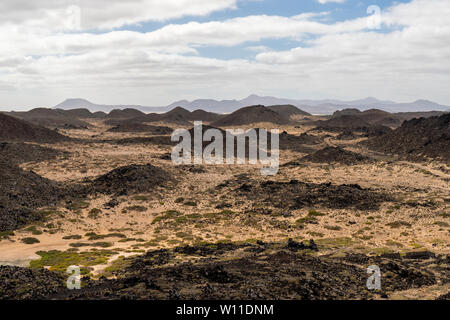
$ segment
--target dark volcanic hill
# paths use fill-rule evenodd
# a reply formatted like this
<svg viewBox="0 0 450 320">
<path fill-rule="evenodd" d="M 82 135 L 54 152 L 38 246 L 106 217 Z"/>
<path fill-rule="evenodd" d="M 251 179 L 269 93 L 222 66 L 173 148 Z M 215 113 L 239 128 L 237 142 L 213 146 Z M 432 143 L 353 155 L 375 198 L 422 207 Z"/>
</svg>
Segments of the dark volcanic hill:
<svg viewBox="0 0 450 320">
<path fill-rule="evenodd" d="M 167 135 L 172 133 L 174 131 L 171 128 L 162 126 L 154 126 L 148 125 L 141 123 L 134 123 L 128 122 L 114 127 L 106 131 L 109 132 L 124 132 L 122 133 L 131 132 L 142 132 L 149 133 L 155 135 Z"/>
<path fill-rule="evenodd" d="M 90 192 L 97 192 L 107 194 L 124 195 L 135 194 L 144 192 L 146 193 L 153 192 L 157 187 L 167 185 L 168 182 L 172 181 L 171 175 L 163 169 L 148 164 L 146 165 L 131 165 L 115 169 L 106 174 L 99 177 L 92 182 L 91 188 Z"/>
<path fill-rule="evenodd" d="M 60 112 L 73 117 L 80 118 L 94 118 L 93 113 L 91 113 L 88 109 L 82 108 L 78 109 L 74 109 L 68 110 L 57 109 L 56 111 Z"/>
<path fill-rule="evenodd" d="M 450 113 L 437 117 L 414 119 L 404 122 L 401 127 L 390 133 L 369 139 L 366 143 L 371 149 L 388 154 L 396 154 L 409 159 L 416 160 L 430 158 L 440 158 L 447 162 L 450 161 Z"/>
<path fill-rule="evenodd" d="M 288 124 L 289 122 L 286 118 L 282 116 L 278 113 L 264 106 L 259 105 L 257 106 L 251 106 L 242 108 L 230 114 L 219 120 L 212 123 L 211 126 L 217 127 L 247 125 L 255 123 L 267 122 L 277 124 Z"/>
<path fill-rule="evenodd" d="M 376 109 L 370 109 L 365 111 L 361 111 L 357 109 L 344 109 L 336 112 L 332 116 L 332 118 L 338 118 L 344 116 L 353 116 L 358 117 L 368 123 L 372 125 L 380 125 L 392 127 L 397 127 L 401 125 L 405 120 L 410 120 L 414 118 L 418 118 L 422 117 L 426 118 L 434 116 L 440 116 L 446 113 L 438 111 L 424 112 L 413 112 L 391 113 L 382 110 Z"/>
<path fill-rule="evenodd" d="M 61 128 L 65 127 L 76 128 L 83 128 L 89 126 L 89 124 L 81 120 L 76 116 L 63 110 L 58 110 L 43 108 L 37 108 L 31 110 L 27 112 L 12 112 L 8 114 L 10 115 L 37 125 L 43 126 L 51 128 Z"/>
<path fill-rule="evenodd" d="M 319 144 L 323 142 L 322 138 L 312 135 L 305 133 L 303 133 L 299 135 L 298 138 L 299 143 L 307 145 L 314 145 Z"/>
<path fill-rule="evenodd" d="M 94 112 L 93 115 L 96 118 L 103 118 L 107 117 L 107 113 L 106 113 L 102 111 L 96 111 L 98 112 Z"/>
<path fill-rule="evenodd" d="M 192 112 L 180 107 L 178 107 L 168 112 L 159 115 L 155 114 L 151 114 L 146 117 L 147 121 L 152 118 L 155 121 L 163 122 L 182 125 L 192 125 L 192 122 L 196 121 L 211 122 L 216 121 L 224 117 L 224 115 L 204 111 L 199 109 Z"/>
<path fill-rule="evenodd" d="M 8 161 L 12 163 L 17 164 L 27 162 L 37 162 L 54 159 L 63 154 L 61 151 L 33 144 L 24 143 L 16 142 L 8 143 L 10 142 L 0 142 L 0 161 Z"/>
<path fill-rule="evenodd" d="M 191 112 L 183 108 L 179 107 L 176 108 L 166 113 L 160 115 L 159 120 L 155 120 L 158 122 L 161 122 L 180 125 L 187 126 L 189 126 L 193 124 L 188 120 L 191 119 Z M 157 116 L 156 119 L 158 118 Z"/>
<path fill-rule="evenodd" d="M 131 119 L 133 118 L 145 116 L 145 113 L 142 112 L 138 110 L 130 108 L 129 108 L 121 110 L 119 109 L 112 110 L 106 117 L 106 118 L 111 119 Z"/>
<path fill-rule="evenodd" d="M 31 141 L 36 142 L 47 143 L 70 140 L 70 138 L 62 135 L 55 131 L 53 131 L 43 127 L 35 125 L 19 119 L 0 113 L 0 140 L 7 141 Z"/>
<path fill-rule="evenodd" d="M 362 112 L 358 109 L 354 108 L 346 108 L 348 109 L 338 110 L 340 111 L 335 111 L 332 116 L 333 118 L 337 118 L 343 116 L 357 116 L 361 115 Z"/>
<path fill-rule="evenodd" d="M 187 120 L 191 118 L 191 112 L 187 110 L 180 107 L 178 107 L 168 112 L 161 114 L 154 113 L 146 114 L 142 113 L 134 117 L 128 118 L 115 118 L 105 121 L 105 124 L 112 125 L 127 125 L 139 123 L 152 123 L 159 122 L 184 126 L 190 126 L 193 124 Z"/>
<path fill-rule="evenodd" d="M 378 124 L 372 124 L 363 119 L 363 117 L 352 115 L 345 115 L 323 121 L 317 121 L 313 124 L 317 125 L 317 127 L 311 130 L 321 130 L 335 132 L 345 132 L 347 133 L 355 131 L 356 132 L 362 133 L 364 137 L 379 136 L 388 133 L 392 131 L 392 129 L 386 126 Z"/>
<path fill-rule="evenodd" d="M 394 114 L 384 111 L 376 109 L 372 109 L 368 110 L 362 112 L 357 109 L 345 109 L 341 111 L 337 111 L 333 114 L 332 118 L 339 118 L 343 116 L 348 116 L 357 117 L 361 119 L 371 125 L 380 125 L 396 127 L 402 124 L 402 120 Z"/>
<path fill-rule="evenodd" d="M 339 147 L 326 147 L 326 148 L 319 150 L 312 154 L 304 157 L 300 160 L 304 161 L 316 163 L 339 163 L 343 164 L 350 165 L 356 164 L 368 161 L 368 158 L 359 154 L 343 149 Z"/>
<path fill-rule="evenodd" d="M 72 109 L 68 110 L 58 109 L 56 110 L 62 113 L 71 117 L 75 117 L 81 119 L 91 119 L 104 118 L 107 114 L 103 112 L 99 112 L 91 113 L 88 109 L 84 108 L 81 108 L 77 109 Z"/>
<path fill-rule="evenodd" d="M 428 112 L 407 112 L 395 113 L 395 116 L 399 118 L 402 122 L 407 120 L 411 120 L 415 118 L 427 118 L 435 116 L 440 116 L 445 114 L 447 112 L 435 111 L 430 111 Z"/>
<path fill-rule="evenodd" d="M 311 152 L 312 149 L 305 145 L 313 145 L 321 142 L 320 138 L 316 139 L 314 136 L 304 135 L 297 136 L 289 134 L 286 132 L 279 133 L 279 148 L 283 150 L 290 150 L 302 152 Z M 250 133 L 246 130 L 241 134 L 230 132 L 234 142 L 233 156 L 237 156 L 237 146 L 236 142 L 240 139 L 245 138 L 245 157 L 249 156 L 250 147 L 255 147 L 258 151 L 261 135 L 261 129 L 256 128 L 255 131 L 258 142 L 254 145 L 250 145 L 249 140 Z M 224 151 L 223 155 L 226 156 L 227 148 L 227 132 L 220 128 L 207 125 L 202 125 L 202 137 L 208 129 L 217 129 L 222 134 L 222 142 Z M 195 138 L 194 127 L 189 130 L 190 135 L 192 139 L 191 142 L 191 151 L 194 152 L 194 140 Z M 270 154 L 271 146 L 271 135 L 270 130 L 267 133 L 267 146 Z M 211 143 L 210 141 L 202 141 L 202 150 Z M 215 141 L 214 137 L 212 141 Z"/>
<path fill-rule="evenodd" d="M 60 192 L 56 183 L 40 176 L 33 172 L 25 171 L 21 169 L 10 161 L 4 161 L 0 159 L 0 231 L 13 230 L 18 228 L 29 222 L 39 220 L 43 217 L 41 213 L 35 212 L 35 209 L 44 206 L 50 206 L 56 204 L 60 199 Z"/>
<path fill-rule="evenodd" d="M 293 115 L 311 116 L 312 115 L 292 105 L 275 105 L 273 106 L 268 106 L 267 108 L 278 113 L 280 115 L 288 119 Z"/>
<path fill-rule="evenodd" d="M 402 121 L 395 116 L 395 115 L 388 112 L 376 109 L 371 109 L 363 112 L 359 115 L 358 116 L 370 124 L 373 125 L 398 126 L 401 125 Z"/>
<path fill-rule="evenodd" d="M 328 120 L 321 120 L 314 122 L 318 129 L 327 129 L 331 131 L 336 130 L 340 131 L 342 129 L 351 129 L 355 130 L 370 126 L 370 124 L 358 116 L 354 115 L 342 115 L 344 116 L 334 117 Z"/>
<path fill-rule="evenodd" d="M 212 122 L 217 121 L 226 116 L 220 114 L 209 112 L 202 110 L 199 109 L 192 112 L 190 114 L 187 119 L 190 121 L 195 121 Z"/>
<path fill-rule="evenodd" d="M 392 292 L 428 287 L 437 283 L 437 277 L 433 271 L 440 274 L 445 272 L 446 259 L 440 256 L 430 257 L 431 261 L 424 266 L 423 260 L 408 259 L 384 256 L 380 257 L 361 254 L 345 253 L 338 258 L 322 255 L 308 254 L 308 252 L 321 251 L 323 247 L 312 240 L 307 244 L 291 240 L 280 243 L 269 243 L 261 241 L 254 245 L 249 242 L 235 243 L 208 243 L 181 246 L 170 249 L 148 250 L 145 254 L 125 258 L 123 269 L 113 270 L 114 278 L 88 279 L 80 290 L 68 290 L 66 284 L 66 277 L 54 271 L 7 266 L 0 267 L 0 291 L 6 300 L 137 300 L 250 300 L 254 299 L 267 300 L 363 300 L 374 299 L 374 294 L 365 287 L 367 276 L 367 265 L 377 265 L 390 274 L 383 283 Z M 180 256 L 194 261 L 183 263 L 172 263 Z M 450 295 L 443 294 L 439 299 L 444 299 Z M 435 267 L 430 271 L 431 264 L 443 267 Z"/>
<path fill-rule="evenodd" d="M 177 107 L 168 112 L 161 115 L 168 117 L 174 116 L 178 116 L 177 117 L 179 116 L 182 117 L 186 119 L 187 118 L 191 115 L 191 112 L 181 107 Z"/>
</svg>

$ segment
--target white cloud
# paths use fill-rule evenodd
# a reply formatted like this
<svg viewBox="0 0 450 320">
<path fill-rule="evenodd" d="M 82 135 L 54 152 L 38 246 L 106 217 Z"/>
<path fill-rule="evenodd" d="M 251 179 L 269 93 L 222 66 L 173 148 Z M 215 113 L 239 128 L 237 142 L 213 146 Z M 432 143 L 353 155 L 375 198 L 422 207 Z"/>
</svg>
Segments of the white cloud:
<svg viewBox="0 0 450 320">
<path fill-rule="evenodd" d="M 200 16 L 207 15 L 215 11 L 226 9 L 232 9 L 236 7 L 236 0 L 128 0 L 124 1 L 118 0 L 79 0 L 74 2 L 80 9 L 82 29 L 110 29 L 146 21 L 160 21 L 187 16 Z M 66 29 L 68 20 L 72 18 L 73 12 L 67 9 L 71 7 L 70 2 L 58 0 L 1 0 L 0 5 L 0 24 L 6 24 L 10 23 L 52 29 Z"/>
<path fill-rule="evenodd" d="M 269 47 L 265 46 L 249 46 L 245 48 L 247 49 L 246 50 L 252 51 L 255 52 L 267 52 L 272 50 Z"/>
<path fill-rule="evenodd" d="M 367 29 L 367 17 L 336 23 L 324 23 L 317 19 L 327 13 L 304 14 L 290 17 L 260 15 L 200 23 L 172 24 L 148 33 L 122 31 L 67 33 L 50 28 L 30 29 L 31 24 L 18 24 L 10 12 L 0 14 L 7 18 L 0 30 L 0 73 L 2 77 L 0 84 L 0 97 L 5 105 L 53 105 L 61 99 L 76 96 L 88 98 L 100 103 L 164 104 L 183 98 L 190 99 L 200 97 L 235 98 L 254 93 L 293 97 L 320 97 L 359 98 L 367 95 L 400 100 L 424 98 L 450 104 L 448 89 L 450 85 L 450 5 L 448 0 L 416 0 L 409 3 L 397 4 L 382 13 L 382 22 L 393 29 L 384 33 L 378 33 Z M 245 45 L 246 55 L 253 51 L 256 58 L 224 60 L 201 56 L 199 47 Z M 124 21 L 141 21 L 141 16 L 127 11 L 121 16 L 113 10 L 98 17 L 99 25 L 115 25 Z M 261 44 L 264 39 L 280 39 L 303 40 L 293 50 L 276 51 Z M 32 16 L 27 16 L 33 6 L 33 1 L 23 7 L 12 8 L 15 2 L 5 1 L 10 4 L 9 9 L 32 21 Z M 236 1 L 227 1 L 227 8 L 232 8 Z M 178 15 L 190 14 L 180 8 Z M 218 7 L 220 1 L 210 1 Z"/>
<path fill-rule="evenodd" d="M 322 4 L 331 3 L 343 3 L 347 0 L 317 0 L 318 2 Z"/>
<path fill-rule="evenodd" d="M 143 48 L 160 52 L 181 53 L 196 53 L 196 46 L 233 46 L 248 42 L 257 42 L 264 39 L 280 39 L 284 38 L 301 39 L 307 34 L 329 34 L 333 33 L 357 31 L 365 28 L 367 24 L 365 19 L 361 19 L 329 25 L 317 22 L 313 20 L 318 14 L 304 14 L 292 17 L 270 16 L 250 16 L 231 19 L 223 21 L 215 21 L 203 23 L 191 22 L 180 25 L 169 25 L 152 32 L 145 33 L 130 31 L 113 31 L 98 34 L 92 33 L 70 33 L 36 32 L 32 29 L 26 32 L 18 31 L 14 28 L 5 28 L 0 34 L 0 41 L 12 45 L 0 47 L 0 54 L 9 55 L 21 54 L 25 55 L 76 54 L 96 50 L 106 49 L 113 50 L 124 47 Z"/>
</svg>

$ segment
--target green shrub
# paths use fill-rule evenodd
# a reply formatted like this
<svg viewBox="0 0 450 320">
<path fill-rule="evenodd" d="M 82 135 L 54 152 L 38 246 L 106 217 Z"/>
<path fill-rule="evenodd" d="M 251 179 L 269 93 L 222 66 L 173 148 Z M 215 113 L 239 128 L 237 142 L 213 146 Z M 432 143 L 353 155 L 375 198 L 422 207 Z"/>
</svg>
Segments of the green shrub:
<svg viewBox="0 0 450 320">
<path fill-rule="evenodd" d="M 41 242 L 37 239 L 32 237 L 26 237 L 28 238 L 23 238 L 21 241 L 26 244 L 32 244 L 39 243 Z"/>
<path fill-rule="evenodd" d="M 185 232 L 178 232 L 177 231 L 176 236 L 185 240 L 192 240 L 194 239 L 193 236 Z"/>
<path fill-rule="evenodd" d="M 97 219 L 102 212 L 103 211 L 97 208 L 94 208 L 90 210 L 88 214 L 88 217 L 92 219 Z"/>
<path fill-rule="evenodd" d="M 450 227 L 450 225 L 446 222 L 441 221 L 437 221 L 433 224 L 441 227 Z"/>
<path fill-rule="evenodd" d="M 76 265 L 84 267 L 87 267 L 104 264 L 108 263 L 108 258 L 116 252 L 105 250 L 94 250 L 86 252 L 77 253 L 70 249 L 64 252 L 56 250 L 46 251 L 40 251 L 36 253 L 41 257 L 39 260 L 34 260 L 30 262 L 30 268 L 39 268 L 50 267 L 51 271 L 61 272 L 65 273 L 68 267 L 72 265 Z M 82 274 L 88 273 L 90 269 L 82 268 Z"/>
<path fill-rule="evenodd" d="M 148 197 L 143 195 L 137 195 L 133 197 L 134 200 L 141 201 L 147 201 L 148 199 Z"/>
<path fill-rule="evenodd" d="M 102 275 L 107 277 L 110 276 L 114 276 L 125 269 L 126 268 L 131 265 L 131 260 L 124 257 L 125 256 L 120 256 L 120 257 L 112 262 L 110 266 L 106 267 L 103 272 Z"/>
<path fill-rule="evenodd" d="M 35 226 L 29 226 L 29 227 L 25 229 L 25 231 L 30 232 L 34 235 L 42 235 L 40 234 L 44 233 Z"/>
<path fill-rule="evenodd" d="M 89 202 L 87 202 L 83 200 L 74 200 L 67 206 L 69 207 L 67 208 L 76 213 L 80 213 L 81 211 L 81 209 L 85 209 L 89 207 Z"/>
<path fill-rule="evenodd" d="M 386 243 L 386 245 L 393 246 L 400 248 L 403 247 L 403 244 L 400 243 L 392 240 L 387 240 Z"/>
<path fill-rule="evenodd" d="M 74 248 L 85 247 L 100 247 L 105 248 L 113 246 L 114 245 L 110 242 L 97 242 L 93 243 L 71 243 L 68 245 Z"/>
<path fill-rule="evenodd" d="M 304 225 L 304 224 L 317 222 L 317 218 L 316 218 L 312 216 L 305 216 L 307 217 L 300 218 L 296 220 L 295 224 L 298 226 Z"/>
<path fill-rule="evenodd" d="M 125 235 L 121 233 L 111 233 L 103 235 L 99 235 L 94 232 L 91 232 L 86 234 L 87 238 L 88 236 L 88 240 L 100 240 L 108 238 L 115 238 L 113 237 L 120 238 L 126 238 L 126 235 Z"/>
<path fill-rule="evenodd" d="M 126 213 L 127 211 L 144 212 L 147 211 L 147 208 L 143 206 L 142 206 L 134 205 L 136 206 L 132 206 L 125 208 L 125 210 L 128 210 L 123 213 Z"/>
<path fill-rule="evenodd" d="M 308 216 L 313 217 L 321 216 L 325 216 L 325 214 L 317 211 L 313 209 L 310 209 L 308 212 Z"/>
<path fill-rule="evenodd" d="M 178 197 L 175 201 L 175 203 L 183 203 L 184 202 L 184 198 L 182 197 Z"/>
<path fill-rule="evenodd" d="M 94 247 L 98 247 L 105 248 L 113 246 L 114 245 L 110 242 L 95 242 L 97 243 L 93 243 L 92 246 Z"/>
<path fill-rule="evenodd" d="M 377 248 L 373 248 L 371 252 L 377 255 L 387 254 L 391 254 L 395 252 L 395 251 L 389 248 L 381 247 Z"/>
<path fill-rule="evenodd" d="M 323 227 L 329 230 L 338 231 L 342 229 L 340 226 L 336 226 L 326 225 Z"/>
<path fill-rule="evenodd" d="M 156 217 L 152 222 L 152 224 L 155 224 L 161 221 L 170 220 L 174 220 L 178 217 L 182 216 L 183 214 L 175 210 L 170 210 L 163 212 L 163 215 L 161 216 Z"/>
<path fill-rule="evenodd" d="M 308 231 L 307 234 L 309 234 L 314 237 L 323 237 L 324 235 L 323 233 L 319 232 Z"/>
<path fill-rule="evenodd" d="M 82 238 L 82 236 L 80 235 L 67 235 L 69 236 L 65 236 L 61 239 L 68 240 L 78 240 Z"/>
<path fill-rule="evenodd" d="M 10 236 L 14 236 L 15 235 L 13 231 L 3 231 L 1 232 L 0 233 L 0 240 L 3 239 L 9 239 Z"/>
<path fill-rule="evenodd" d="M 403 221 L 396 221 L 391 223 L 385 224 L 388 226 L 392 228 L 409 227 L 411 227 L 411 224 L 407 222 Z"/>
<path fill-rule="evenodd" d="M 319 246 L 319 250 L 320 248 L 321 247 L 330 248 L 334 248 L 347 247 L 353 244 L 354 242 L 351 238 L 347 237 L 340 237 L 338 238 L 325 238 L 316 240 L 316 242 Z"/>
</svg>

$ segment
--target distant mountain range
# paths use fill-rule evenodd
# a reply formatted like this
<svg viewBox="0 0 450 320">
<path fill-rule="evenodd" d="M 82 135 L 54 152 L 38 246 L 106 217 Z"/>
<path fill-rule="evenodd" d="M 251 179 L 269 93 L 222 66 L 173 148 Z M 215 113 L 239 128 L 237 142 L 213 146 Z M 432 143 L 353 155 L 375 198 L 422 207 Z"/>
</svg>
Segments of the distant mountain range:
<svg viewBox="0 0 450 320">
<path fill-rule="evenodd" d="M 222 113 L 231 113 L 243 107 L 257 105 L 271 106 L 278 105 L 293 105 L 303 110 L 312 114 L 331 114 L 339 110 L 352 108 L 356 108 L 362 111 L 373 109 L 383 110 L 389 112 L 408 112 L 431 111 L 439 111 L 450 112 L 450 107 L 426 100 L 419 100 L 409 103 L 398 103 L 391 101 L 384 101 L 371 97 L 359 100 L 345 101 L 327 99 L 321 100 L 303 100 L 287 99 L 265 96 L 251 95 L 243 100 L 228 100 L 200 99 L 192 101 L 183 100 L 175 102 L 167 106 L 159 107 L 152 107 L 136 105 L 105 105 L 95 104 L 83 99 L 68 99 L 53 108 L 67 110 L 81 108 L 86 108 L 93 112 L 101 111 L 106 112 L 117 109 L 136 109 L 147 113 L 154 112 L 158 113 L 167 112 L 177 107 L 182 107 L 190 111 L 201 109 L 209 112 Z"/>
</svg>

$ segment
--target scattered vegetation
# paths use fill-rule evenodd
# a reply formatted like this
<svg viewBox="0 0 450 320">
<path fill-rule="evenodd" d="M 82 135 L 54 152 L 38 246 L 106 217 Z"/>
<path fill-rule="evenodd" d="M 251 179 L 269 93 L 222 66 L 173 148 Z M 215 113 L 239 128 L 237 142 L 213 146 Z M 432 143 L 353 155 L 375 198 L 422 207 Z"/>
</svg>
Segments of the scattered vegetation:
<svg viewBox="0 0 450 320">
<path fill-rule="evenodd" d="M 71 243 L 68 245 L 74 248 L 85 247 L 98 247 L 105 248 L 113 246 L 113 243 L 109 242 L 97 242 L 93 243 Z"/>
<path fill-rule="evenodd" d="M 9 239 L 10 237 L 15 235 L 13 231 L 4 231 L 0 232 L 0 240 L 5 239 Z"/>
<path fill-rule="evenodd" d="M 128 259 L 123 256 L 121 256 L 115 260 L 111 262 L 110 266 L 106 267 L 103 271 L 101 275 L 106 277 L 110 277 L 115 276 L 121 271 L 130 266 L 131 262 L 132 261 Z"/>
<path fill-rule="evenodd" d="M 399 248 L 403 247 L 403 244 L 400 243 L 392 240 L 387 240 L 386 243 L 386 245 L 391 246 L 397 247 Z"/>
<path fill-rule="evenodd" d="M 325 214 L 317 211 L 313 209 L 310 209 L 308 212 L 308 216 L 312 217 L 325 216 Z"/>
<path fill-rule="evenodd" d="M 351 238 L 347 237 L 340 237 L 336 238 L 325 238 L 316 240 L 317 245 L 319 246 L 319 251 L 321 247 L 325 249 L 335 248 L 348 247 L 355 243 L 354 242 Z"/>
<path fill-rule="evenodd" d="M 297 227 L 301 227 L 305 225 L 306 224 L 316 224 L 318 220 L 317 217 L 324 216 L 326 215 L 313 209 L 311 209 L 305 217 L 297 219 L 295 223 Z"/>
<path fill-rule="evenodd" d="M 170 220 L 174 220 L 179 217 L 183 215 L 183 214 L 175 210 L 170 210 L 163 212 L 163 214 L 162 215 L 155 218 L 152 222 L 152 224 L 155 224 L 161 221 Z"/>
<path fill-rule="evenodd" d="M 90 210 L 88 214 L 88 217 L 92 219 L 97 219 L 102 212 L 103 211 L 97 208 L 94 208 Z"/>
<path fill-rule="evenodd" d="M 376 255 L 390 254 L 395 252 L 395 251 L 389 248 L 384 247 L 381 247 L 377 248 L 373 248 L 370 252 Z"/>
<path fill-rule="evenodd" d="M 175 203 L 183 203 L 184 202 L 184 198 L 182 197 L 178 197 L 175 201 Z"/>
<path fill-rule="evenodd" d="M 134 200 L 139 201 L 147 201 L 150 199 L 146 196 L 142 195 L 137 195 L 133 197 Z"/>
<path fill-rule="evenodd" d="M 143 206 L 136 205 L 134 206 L 130 206 L 125 208 L 125 213 L 129 211 L 142 212 L 148 211 L 147 210 L 147 208 Z"/>
<path fill-rule="evenodd" d="M 102 240 L 108 238 L 126 238 L 126 235 L 117 232 L 115 233 L 111 233 L 103 235 L 96 234 L 95 232 L 88 232 L 90 233 L 86 233 L 85 236 L 88 237 L 88 240 Z"/>
<path fill-rule="evenodd" d="M 177 237 L 182 239 L 185 240 L 194 240 L 194 237 L 192 235 L 185 232 L 177 232 L 176 235 Z"/>
<path fill-rule="evenodd" d="M 82 236 L 80 235 L 67 235 L 69 236 L 65 236 L 61 239 L 66 240 L 78 240 L 82 238 Z"/>
<path fill-rule="evenodd" d="M 405 221 L 394 221 L 396 222 L 392 222 L 387 224 L 386 225 L 394 229 L 403 227 L 407 227 L 410 228 L 411 226 L 411 224 Z"/>
<path fill-rule="evenodd" d="M 82 208 L 83 209 L 87 209 L 89 206 L 90 205 L 89 202 L 82 200 L 77 199 L 79 200 L 74 200 L 69 203 L 67 207 L 67 208 L 75 213 L 81 213 Z"/>
<path fill-rule="evenodd" d="M 342 229 L 340 226 L 334 226 L 328 225 L 324 225 L 324 228 L 330 230 L 334 231 L 338 231 Z"/>
<path fill-rule="evenodd" d="M 30 226 L 26 228 L 25 231 L 30 232 L 34 235 L 41 235 L 43 232 L 35 226 Z"/>
<path fill-rule="evenodd" d="M 31 244 L 29 245 L 39 243 L 41 242 L 37 239 L 32 237 L 26 237 L 28 238 L 23 238 L 21 241 L 26 244 Z"/>
<path fill-rule="evenodd" d="M 441 221 L 437 221 L 433 223 L 435 224 L 433 225 L 436 225 L 440 227 L 450 227 L 450 226 L 447 222 Z"/>
<path fill-rule="evenodd" d="M 68 267 L 74 265 L 82 267 L 87 267 L 104 264 L 108 262 L 109 257 L 116 253 L 116 252 L 108 250 L 97 250 L 93 249 L 93 250 L 86 252 L 60 251 L 56 250 L 46 251 L 38 251 L 37 254 L 42 258 L 30 262 L 30 268 L 40 268 L 49 267 L 53 271 L 65 273 Z M 82 274 L 86 274 L 90 271 L 89 268 L 81 268 Z"/>
<path fill-rule="evenodd" d="M 308 231 L 307 234 L 308 234 L 314 237 L 323 237 L 324 235 L 323 233 L 319 232 Z"/>
</svg>

